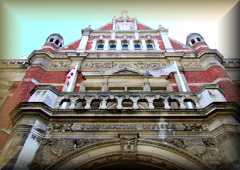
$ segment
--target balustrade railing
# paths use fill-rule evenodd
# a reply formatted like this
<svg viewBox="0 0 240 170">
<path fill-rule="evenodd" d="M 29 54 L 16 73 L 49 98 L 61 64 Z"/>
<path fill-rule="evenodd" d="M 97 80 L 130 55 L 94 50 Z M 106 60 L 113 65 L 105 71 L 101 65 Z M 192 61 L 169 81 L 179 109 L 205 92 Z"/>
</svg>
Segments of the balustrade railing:
<svg viewBox="0 0 240 170">
<path fill-rule="evenodd" d="M 87 92 L 65 93 L 61 93 L 54 90 L 48 86 L 44 87 L 41 86 L 36 89 L 31 97 L 30 96 L 29 102 L 42 102 L 54 109 L 86 109 L 90 110 L 107 109 L 198 109 L 204 107 L 212 102 L 219 101 L 225 101 L 225 99 L 221 93 L 218 88 L 210 89 L 206 89 L 201 92 L 197 94 L 189 93 L 165 92 L 147 92 L 143 91 L 137 92 Z"/>
</svg>

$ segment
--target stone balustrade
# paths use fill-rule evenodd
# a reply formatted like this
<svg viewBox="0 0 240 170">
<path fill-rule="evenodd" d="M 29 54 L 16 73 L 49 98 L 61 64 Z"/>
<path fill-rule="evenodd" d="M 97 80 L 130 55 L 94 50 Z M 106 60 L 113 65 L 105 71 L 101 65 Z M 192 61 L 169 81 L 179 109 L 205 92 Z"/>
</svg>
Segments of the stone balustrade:
<svg viewBox="0 0 240 170">
<path fill-rule="evenodd" d="M 38 87 L 30 98 L 28 102 L 42 102 L 54 109 L 85 109 L 89 110 L 110 109 L 148 109 L 198 109 L 202 108 L 206 106 L 212 102 L 221 101 L 225 101 L 225 99 L 219 90 L 215 88 L 202 90 L 202 92 L 197 94 L 187 93 L 165 92 L 166 93 L 154 92 L 146 92 L 142 91 L 137 93 L 135 92 L 91 92 L 61 93 L 56 91 L 51 88 L 47 87 Z M 206 94 L 210 93 L 210 95 Z"/>
</svg>

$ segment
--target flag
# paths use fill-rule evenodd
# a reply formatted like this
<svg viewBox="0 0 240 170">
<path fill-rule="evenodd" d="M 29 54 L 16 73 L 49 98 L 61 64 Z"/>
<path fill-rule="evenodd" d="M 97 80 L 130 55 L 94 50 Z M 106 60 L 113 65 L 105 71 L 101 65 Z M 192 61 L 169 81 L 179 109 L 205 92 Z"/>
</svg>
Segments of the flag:
<svg viewBox="0 0 240 170">
<path fill-rule="evenodd" d="M 77 63 L 76 66 L 75 64 L 71 70 L 70 70 L 66 76 L 65 82 L 64 84 L 63 91 L 71 91 L 73 87 L 71 86 L 74 86 L 77 78 L 78 70 L 79 65 Z"/>
<path fill-rule="evenodd" d="M 167 66 L 156 70 L 152 70 L 146 71 L 145 75 L 150 75 L 154 77 L 159 77 L 164 75 L 168 75 L 173 72 L 177 72 L 177 68 L 175 63 L 171 64 Z"/>
</svg>

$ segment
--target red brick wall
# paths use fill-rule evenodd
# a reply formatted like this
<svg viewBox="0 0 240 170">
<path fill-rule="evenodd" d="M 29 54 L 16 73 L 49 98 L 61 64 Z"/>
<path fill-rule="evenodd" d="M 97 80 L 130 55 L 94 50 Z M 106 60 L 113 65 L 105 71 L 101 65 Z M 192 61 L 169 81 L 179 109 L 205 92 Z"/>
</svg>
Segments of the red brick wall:
<svg viewBox="0 0 240 170">
<path fill-rule="evenodd" d="M 17 105 L 21 102 L 27 101 L 30 97 L 30 93 L 36 86 L 32 81 L 31 83 L 31 79 L 35 79 L 41 83 L 50 83 L 48 84 L 55 83 L 61 83 L 63 84 L 65 80 L 65 76 L 67 75 L 67 71 L 47 71 L 41 68 L 41 67 L 34 66 L 27 69 L 23 81 L 14 83 L 12 87 L 9 89 L 10 93 L 6 100 L 5 101 L 0 111 L 0 128 L 7 128 L 11 127 L 11 121 L 10 114 Z M 2 149 L 8 139 L 8 135 L 5 133 L 0 133 L 0 150 Z M 82 75 L 78 76 L 77 82 L 80 83 L 83 79 Z M 62 91 L 62 86 L 55 86 L 58 91 Z"/>
<path fill-rule="evenodd" d="M 10 114 L 13 110 L 20 102 L 25 101 L 30 97 L 30 92 L 35 86 L 35 84 L 31 82 L 19 82 L 18 86 L 17 87 L 13 89 L 12 87 L 11 91 L 12 90 L 7 98 L 4 103 L 0 111 L 0 128 L 10 128 L 11 126 L 11 121 Z M 0 150 L 2 150 L 4 145 L 5 145 L 9 137 L 6 133 L 0 133 Z"/>
<path fill-rule="evenodd" d="M 232 101 L 240 102 L 240 89 L 238 85 L 230 81 L 223 81 L 218 83 L 220 88 L 223 89 L 225 97 L 227 100 L 228 101 L 234 102 Z"/>
<path fill-rule="evenodd" d="M 217 79 L 218 78 L 222 78 L 227 77 L 227 76 L 223 68 L 219 66 L 216 65 L 212 66 L 204 71 L 185 71 L 184 74 L 186 79 L 188 83 L 210 83 Z"/>
<path fill-rule="evenodd" d="M 216 66 L 211 66 L 211 67 L 204 71 L 185 71 L 184 74 L 186 79 L 189 84 L 192 83 L 211 83 L 217 79 L 220 78 L 227 78 L 227 75 L 222 67 L 215 65 Z M 240 90 L 239 85 L 229 80 L 223 80 L 217 83 L 224 93 L 224 95 L 227 101 L 231 101 L 240 102 Z M 189 85 L 190 88 L 193 93 L 197 92 L 201 89 L 202 85 L 201 84 L 199 85 Z M 173 76 L 170 76 L 169 79 L 173 85 L 172 87 L 174 91 L 178 91 L 175 80 Z"/>
</svg>

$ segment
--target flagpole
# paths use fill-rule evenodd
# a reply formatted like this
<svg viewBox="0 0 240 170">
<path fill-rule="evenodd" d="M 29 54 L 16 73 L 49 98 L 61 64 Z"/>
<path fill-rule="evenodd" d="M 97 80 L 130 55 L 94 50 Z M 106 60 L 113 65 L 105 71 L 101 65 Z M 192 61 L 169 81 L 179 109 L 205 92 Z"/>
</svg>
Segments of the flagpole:
<svg viewBox="0 0 240 170">
<path fill-rule="evenodd" d="M 78 71 L 80 68 L 80 62 L 77 62 L 74 67 L 74 68 L 71 69 L 67 75 L 66 78 L 63 88 L 62 92 L 63 91 L 64 92 L 73 92 L 75 88 L 78 75 Z M 68 107 L 68 102 L 64 102 L 61 104 L 61 108 L 64 109 Z"/>
<path fill-rule="evenodd" d="M 74 77 L 73 75 L 72 81 L 69 82 L 69 84 L 66 89 L 66 92 L 73 92 L 75 88 L 78 74 L 78 71 L 80 67 L 80 63 L 79 62 L 75 64 L 77 65 L 75 66 L 76 70 L 74 70 Z"/>
<path fill-rule="evenodd" d="M 176 69 L 177 79 L 179 80 L 176 80 L 180 82 L 179 83 L 177 82 L 178 87 L 180 91 L 185 92 L 189 92 L 190 90 L 188 86 L 184 80 L 180 72 L 177 64 L 175 60 L 174 63 L 173 63 Z"/>
<path fill-rule="evenodd" d="M 180 72 L 177 64 L 175 60 L 174 63 L 173 63 L 176 69 L 176 77 L 175 77 L 178 87 L 179 91 L 186 92 L 190 92 L 190 89 L 188 85 L 186 80 L 183 80 L 186 78 L 182 76 L 185 76 L 180 73 Z M 190 102 L 186 102 L 187 108 L 191 109 L 194 108 L 193 104 Z"/>
</svg>

